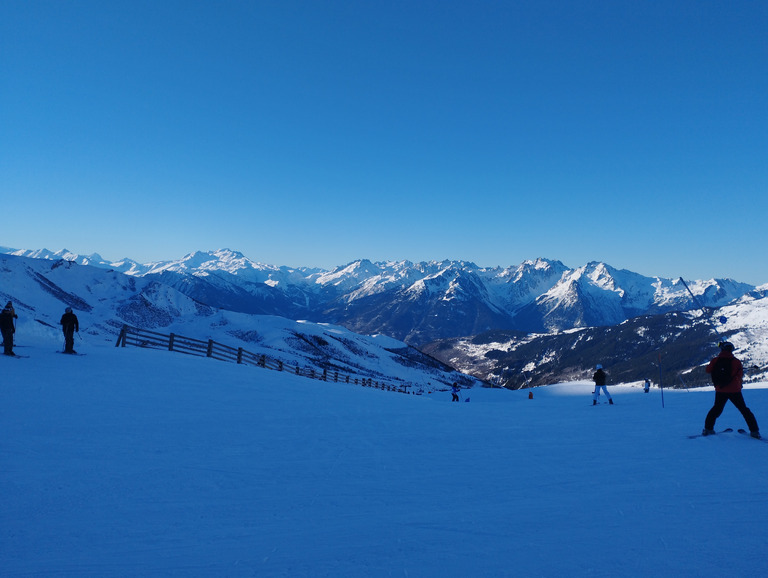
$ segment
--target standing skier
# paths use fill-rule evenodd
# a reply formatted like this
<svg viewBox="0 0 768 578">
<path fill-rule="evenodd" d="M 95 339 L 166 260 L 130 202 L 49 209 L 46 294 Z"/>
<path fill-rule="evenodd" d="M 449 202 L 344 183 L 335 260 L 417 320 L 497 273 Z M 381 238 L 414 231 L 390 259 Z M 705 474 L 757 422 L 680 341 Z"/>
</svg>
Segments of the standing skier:
<svg viewBox="0 0 768 578">
<path fill-rule="evenodd" d="M 0 314 L 0 330 L 3 339 L 4 353 L 5 355 L 14 356 L 13 348 L 13 344 L 15 329 L 14 320 L 18 318 L 13 307 L 12 302 L 9 301 Z"/>
<path fill-rule="evenodd" d="M 452 386 L 452 402 L 458 402 L 459 400 L 459 392 L 460 390 L 458 385 L 455 381 Z"/>
<path fill-rule="evenodd" d="M 65 343 L 64 353 L 75 354 L 74 347 L 74 333 L 79 331 L 79 324 L 77 316 L 72 311 L 71 307 L 66 307 L 65 312 L 60 321 L 64 335 Z"/>
<path fill-rule="evenodd" d="M 646 379 L 644 383 L 644 391 L 645 393 L 649 393 L 649 391 L 651 383 L 649 379 Z"/>
<path fill-rule="evenodd" d="M 595 383 L 595 389 L 593 395 L 593 405 L 596 405 L 599 397 L 600 388 L 602 388 L 610 404 L 613 405 L 612 399 L 606 387 L 606 374 L 601 364 L 596 365 L 596 371 L 593 376 L 593 379 Z"/>
<path fill-rule="evenodd" d="M 733 355 L 734 347 L 732 343 L 725 341 L 719 343 L 720 353 L 710 361 L 706 368 L 706 372 L 711 375 L 716 392 L 714 405 L 707 414 L 702 435 L 710 435 L 715 433 L 714 428 L 716 420 L 722 413 L 727 401 L 731 401 L 741 413 L 749 428 L 751 437 L 760 438 L 759 428 L 755 417 L 744 401 L 742 390 L 743 365 L 740 360 Z"/>
</svg>

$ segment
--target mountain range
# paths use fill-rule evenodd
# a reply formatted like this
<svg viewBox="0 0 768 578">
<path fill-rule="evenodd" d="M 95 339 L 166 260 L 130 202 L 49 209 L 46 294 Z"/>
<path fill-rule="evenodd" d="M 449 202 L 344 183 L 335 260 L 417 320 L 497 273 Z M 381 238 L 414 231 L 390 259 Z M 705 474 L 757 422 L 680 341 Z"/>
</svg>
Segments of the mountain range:
<svg viewBox="0 0 768 578">
<path fill-rule="evenodd" d="M 252 261 L 239 252 L 227 249 L 191 253 L 177 260 L 141 264 L 131 259 L 109 261 L 96 254 L 82 256 L 65 251 L 1 249 L 5 253 L 34 258 L 58 259 L 105 268 L 131 276 L 157 280 L 198 301 L 233 311 L 339 324 L 361 334 L 385 334 L 418 347 L 439 339 L 471 336 L 491 330 L 551 333 L 575 328 L 617 325 L 637 316 L 695 309 L 701 305 L 718 308 L 748 293 L 756 287 L 729 279 L 696 280 L 687 282 L 698 299 L 698 304 L 679 280 L 649 277 L 594 261 L 573 270 L 559 261 L 539 258 L 508 267 L 483 268 L 465 261 L 395 262 L 373 262 L 363 259 L 329 270 L 270 266 Z"/>
<path fill-rule="evenodd" d="M 483 268 L 465 261 L 421 262 L 375 262 L 360 260 L 329 270 L 262 265 L 228 249 L 191 253 L 179 260 L 142 264 L 129 259 L 108 262 L 97 254 L 83 256 L 64 251 L 22 251 L 0 248 L 27 263 L 53 261 L 42 269 L 28 264 L 21 267 L 33 271 L 37 284 L 77 310 L 92 308 L 94 286 L 110 285 L 120 289 L 98 298 L 99 303 L 117 300 L 106 320 L 98 321 L 108 333 L 122 322 L 148 327 L 168 327 L 203 319 L 206 332 L 222 331 L 243 340 L 265 342 L 264 332 L 255 330 L 264 316 L 320 324 L 330 324 L 355 336 L 385 335 L 398 341 L 400 351 L 412 346 L 430 357 L 473 376 L 514 388 L 589 377 L 596 362 L 609 366 L 613 382 L 646 379 L 680 385 L 702 385 L 707 376 L 693 370 L 708 359 L 719 336 L 735 340 L 748 363 L 762 367 L 768 362 L 768 352 L 762 344 L 768 334 L 766 289 L 728 279 L 693 280 L 686 282 L 697 298 L 692 297 L 681 280 L 649 277 L 594 261 L 574 270 L 557 261 L 537 258 L 512 267 Z M 66 271 L 78 279 L 75 264 L 85 265 L 91 281 L 53 280 L 47 270 Z M 312 361 L 326 364 L 340 355 L 335 353 Z M 306 324 L 281 331 L 289 334 L 310 326 Z M 0 299 L 8 292 L 0 286 Z M 327 333 L 319 339 L 329 342 Z"/>
</svg>

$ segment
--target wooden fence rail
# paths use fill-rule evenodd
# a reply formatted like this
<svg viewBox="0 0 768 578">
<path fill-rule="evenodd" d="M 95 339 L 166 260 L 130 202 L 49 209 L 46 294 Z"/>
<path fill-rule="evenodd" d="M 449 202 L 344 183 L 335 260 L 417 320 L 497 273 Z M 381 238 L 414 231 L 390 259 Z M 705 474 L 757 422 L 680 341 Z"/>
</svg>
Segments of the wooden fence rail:
<svg viewBox="0 0 768 578">
<path fill-rule="evenodd" d="M 409 393 L 410 384 L 388 384 L 369 377 L 354 376 L 340 373 L 336 370 L 320 369 L 312 367 L 289 366 L 282 361 L 248 351 L 242 348 L 236 348 L 210 340 L 205 341 L 175 334 L 164 334 L 123 324 L 115 346 L 120 347 L 132 346 L 144 348 L 160 349 L 203 357 L 207 357 L 222 361 L 254 366 L 279 371 L 289 371 L 295 375 L 332 382 L 358 385 L 403 393 Z"/>
</svg>

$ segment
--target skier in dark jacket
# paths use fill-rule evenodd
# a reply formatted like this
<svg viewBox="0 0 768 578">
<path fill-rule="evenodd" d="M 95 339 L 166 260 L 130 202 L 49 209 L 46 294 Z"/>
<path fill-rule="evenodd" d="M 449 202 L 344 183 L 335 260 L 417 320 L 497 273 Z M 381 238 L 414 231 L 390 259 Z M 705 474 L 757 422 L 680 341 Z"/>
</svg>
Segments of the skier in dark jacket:
<svg viewBox="0 0 768 578">
<path fill-rule="evenodd" d="M 598 400 L 601 387 L 610 404 L 613 405 L 613 401 L 606 387 L 606 381 L 607 377 L 602 365 L 598 364 L 596 367 L 596 371 L 593 376 L 593 379 L 595 383 L 595 389 L 593 395 L 593 405 L 596 405 Z"/>
<path fill-rule="evenodd" d="M 13 307 L 12 302 L 9 301 L 0 314 L 0 333 L 2 334 L 4 350 L 4 354 L 11 356 L 15 355 L 13 351 L 13 344 L 15 329 L 14 320 L 18 318 Z"/>
<path fill-rule="evenodd" d="M 459 400 L 459 393 L 460 389 L 456 381 L 452 385 L 452 402 L 458 402 Z"/>
<path fill-rule="evenodd" d="M 72 311 L 71 307 L 67 307 L 60 321 L 64 335 L 65 343 L 64 353 L 75 354 L 74 347 L 74 333 L 79 331 L 79 324 L 77 316 Z"/>
<path fill-rule="evenodd" d="M 744 401 L 742 390 L 743 366 L 741 361 L 733 355 L 734 347 L 732 343 L 725 341 L 719 343 L 720 353 L 710 361 L 706 368 L 707 374 L 712 374 L 721 359 L 730 365 L 730 379 L 724 385 L 716 386 L 715 402 L 705 418 L 705 423 L 702 435 L 710 435 L 715 433 L 714 428 L 716 420 L 722 413 L 726 404 L 730 400 L 742 414 L 749 428 L 752 437 L 760 438 L 759 428 L 755 417 Z"/>
</svg>

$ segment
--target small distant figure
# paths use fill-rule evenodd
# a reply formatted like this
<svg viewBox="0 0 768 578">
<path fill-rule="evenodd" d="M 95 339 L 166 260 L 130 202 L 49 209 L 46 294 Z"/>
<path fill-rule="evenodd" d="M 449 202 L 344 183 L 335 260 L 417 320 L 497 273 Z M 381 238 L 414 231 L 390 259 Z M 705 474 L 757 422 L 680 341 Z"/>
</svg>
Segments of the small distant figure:
<svg viewBox="0 0 768 578">
<path fill-rule="evenodd" d="M 62 316 L 60 322 L 64 335 L 65 342 L 64 353 L 75 354 L 74 345 L 74 333 L 79 331 L 79 322 L 77 317 L 73 312 L 71 307 L 66 307 L 65 312 Z"/>
<path fill-rule="evenodd" d="M 720 353 L 710 361 L 706 368 L 706 372 L 711 376 L 716 391 L 714 404 L 706 416 L 702 436 L 715 434 L 714 428 L 716 420 L 722 413 L 727 402 L 731 401 L 741 413 L 749 428 L 751 437 L 760 438 L 759 428 L 755 416 L 746 405 L 742 392 L 743 365 L 741 361 L 733 355 L 734 347 L 732 343 L 725 341 L 719 343 Z"/>
<path fill-rule="evenodd" d="M 458 402 L 460 401 L 459 396 L 459 392 L 460 390 L 456 381 L 452 385 L 452 402 Z"/>
<path fill-rule="evenodd" d="M 4 351 L 4 355 L 14 356 L 13 347 L 14 343 L 15 325 L 14 320 L 18 318 L 16 314 L 11 301 L 9 301 L 0 313 L 0 333 L 2 334 Z"/>
<path fill-rule="evenodd" d="M 646 379 L 644 383 L 644 391 L 645 393 L 649 393 L 649 391 L 651 383 L 649 379 Z"/>
<path fill-rule="evenodd" d="M 601 387 L 607 398 L 610 405 L 613 405 L 613 401 L 606 387 L 606 374 L 601 364 L 596 365 L 596 371 L 593 376 L 593 379 L 595 383 L 595 389 L 593 395 L 593 405 L 596 405 L 598 400 Z"/>
</svg>

